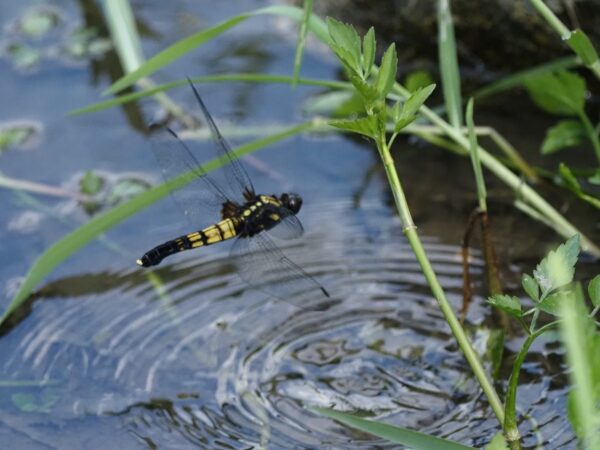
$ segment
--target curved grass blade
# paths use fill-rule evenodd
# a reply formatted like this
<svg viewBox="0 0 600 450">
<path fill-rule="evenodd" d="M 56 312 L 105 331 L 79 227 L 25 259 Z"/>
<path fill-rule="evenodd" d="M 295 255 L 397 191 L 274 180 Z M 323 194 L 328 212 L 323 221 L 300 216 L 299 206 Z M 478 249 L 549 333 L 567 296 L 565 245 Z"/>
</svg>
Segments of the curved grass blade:
<svg viewBox="0 0 600 450">
<path fill-rule="evenodd" d="M 304 13 L 303 9 L 287 6 L 271 6 L 235 16 L 207 29 L 187 37 L 170 46 L 145 62 L 135 70 L 127 74 L 118 80 L 105 91 L 104 95 L 113 94 L 130 86 L 139 80 L 150 75 L 177 59 L 249 18 L 260 15 L 277 15 L 289 17 L 298 21 L 302 20 Z M 308 28 L 322 40 L 326 39 L 327 33 L 323 22 L 312 15 L 308 21 Z"/>
<path fill-rule="evenodd" d="M 405 445 L 415 450 L 474 450 L 474 448 L 467 446 L 448 440 L 407 429 L 387 424 L 358 417 L 354 415 L 324 408 L 311 408 L 312 410 L 358 430 L 371 434 L 395 443 Z"/>
<path fill-rule="evenodd" d="M 24 302 L 40 281 L 65 259 L 112 227 L 139 211 L 149 206 L 166 196 L 172 191 L 182 187 L 196 177 L 187 172 L 180 175 L 139 195 L 127 202 L 119 205 L 109 211 L 94 218 L 84 225 L 71 232 L 48 248 L 45 252 L 40 255 L 31 267 L 19 289 L 0 319 L 0 325 Z M 240 157 L 287 138 L 308 130 L 312 128 L 313 124 L 308 122 L 287 129 L 279 133 L 253 141 L 238 147 L 233 152 L 236 158 Z M 207 172 L 220 168 L 220 161 L 216 159 L 203 164 L 202 168 Z"/>
<path fill-rule="evenodd" d="M 168 90 L 188 84 L 187 80 L 179 80 L 160 85 L 147 89 L 116 97 L 109 100 L 97 103 L 81 108 L 69 112 L 68 115 L 77 115 L 99 111 L 130 102 Z M 195 77 L 190 77 L 191 81 L 195 83 L 224 82 L 240 82 L 293 84 L 293 77 L 287 76 L 262 74 L 258 73 L 240 73 L 238 74 L 226 74 Z M 323 87 L 337 89 L 351 89 L 352 85 L 347 82 L 325 80 L 305 78 L 298 78 L 297 83 L 301 85 Z"/>
</svg>

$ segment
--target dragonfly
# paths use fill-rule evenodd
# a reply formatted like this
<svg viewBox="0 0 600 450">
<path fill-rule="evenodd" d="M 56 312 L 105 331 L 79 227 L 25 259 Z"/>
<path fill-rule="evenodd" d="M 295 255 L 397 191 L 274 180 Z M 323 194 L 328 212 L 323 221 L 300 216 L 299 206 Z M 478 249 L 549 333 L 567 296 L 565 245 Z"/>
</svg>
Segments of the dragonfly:
<svg viewBox="0 0 600 450">
<path fill-rule="evenodd" d="M 141 267 L 150 267 L 158 265 L 167 257 L 185 251 L 203 247 L 234 239 L 229 255 L 241 278 L 249 285 L 277 298 L 287 301 L 295 297 L 304 298 L 306 294 L 316 300 L 330 296 L 329 292 L 315 279 L 285 255 L 273 238 L 286 240 L 300 237 L 303 233 L 303 226 L 297 216 L 303 202 L 302 197 L 294 193 L 283 193 L 279 195 L 257 194 L 253 184 L 242 162 L 233 153 L 229 144 L 221 133 L 192 81 L 188 77 L 188 82 L 210 131 L 212 139 L 212 149 L 220 167 L 219 171 L 207 173 L 192 150 L 170 127 L 166 126 L 162 135 L 167 138 L 167 142 L 156 143 L 153 148 L 158 163 L 166 180 L 187 173 L 194 178 L 184 187 L 171 193 L 186 215 L 195 224 L 210 214 L 215 215 L 220 212 L 220 220 L 199 230 L 171 239 L 151 249 L 135 262 Z"/>
</svg>

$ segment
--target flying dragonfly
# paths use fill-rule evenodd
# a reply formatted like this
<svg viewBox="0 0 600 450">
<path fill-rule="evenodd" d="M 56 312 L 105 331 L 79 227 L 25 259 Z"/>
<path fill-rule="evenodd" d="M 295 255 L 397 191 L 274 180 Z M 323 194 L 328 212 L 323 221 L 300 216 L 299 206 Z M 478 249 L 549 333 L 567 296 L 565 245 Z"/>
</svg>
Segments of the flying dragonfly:
<svg viewBox="0 0 600 450">
<path fill-rule="evenodd" d="M 287 239 L 297 238 L 303 234 L 303 227 L 296 215 L 302 206 L 302 199 L 299 194 L 285 193 L 278 195 L 257 194 L 250 178 L 241 161 L 233 154 L 230 146 L 219 130 L 193 83 L 187 79 L 210 130 L 213 142 L 213 150 L 221 167 L 217 173 L 207 174 L 189 146 L 170 127 L 165 127 L 169 145 L 157 144 L 153 148 L 164 177 L 168 179 L 185 173 L 192 174 L 193 180 L 183 188 L 172 193 L 190 220 L 196 223 L 200 219 L 220 211 L 220 221 L 204 228 L 167 241 L 151 249 L 135 262 L 142 267 L 156 266 L 169 256 L 183 251 L 203 247 L 235 238 L 230 254 L 241 278 L 251 286 L 286 301 L 295 296 L 307 294 L 314 299 L 331 296 L 322 285 L 286 256 L 272 238 Z"/>
</svg>

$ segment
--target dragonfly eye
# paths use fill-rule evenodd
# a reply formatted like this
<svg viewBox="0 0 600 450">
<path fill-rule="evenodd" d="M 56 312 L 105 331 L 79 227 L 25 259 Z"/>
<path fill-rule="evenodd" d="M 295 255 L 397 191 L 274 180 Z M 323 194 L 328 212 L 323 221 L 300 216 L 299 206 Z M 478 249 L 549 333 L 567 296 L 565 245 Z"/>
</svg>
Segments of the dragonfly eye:
<svg viewBox="0 0 600 450">
<path fill-rule="evenodd" d="M 294 214 L 298 213 L 302 205 L 302 198 L 298 194 L 290 193 L 285 193 L 281 195 L 280 200 L 283 206 L 290 210 Z"/>
</svg>

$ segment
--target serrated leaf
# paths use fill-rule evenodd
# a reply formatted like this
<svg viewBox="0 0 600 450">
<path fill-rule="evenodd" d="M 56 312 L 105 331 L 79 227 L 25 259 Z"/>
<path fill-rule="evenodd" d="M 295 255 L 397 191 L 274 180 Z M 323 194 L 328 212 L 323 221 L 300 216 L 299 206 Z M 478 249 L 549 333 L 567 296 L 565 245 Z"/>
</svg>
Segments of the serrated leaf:
<svg viewBox="0 0 600 450">
<path fill-rule="evenodd" d="M 344 50 L 345 60 L 353 71 L 357 73 L 361 73 L 360 56 L 360 52 L 361 44 L 359 36 L 355 29 L 351 25 L 343 23 L 332 18 L 328 17 L 326 21 L 330 38 L 337 48 Z"/>
<path fill-rule="evenodd" d="M 542 299 L 536 306 L 536 307 L 545 312 L 555 316 L 559 315 L 561 304 L 566 294 L 561 291 L 549 295 Z"/>
<path fill-rule="evenodd" d="M 566 71 L 551 73 L 547 73 L 540 75 L 527 77 L 525 80 L 525 85 L 533 101 L 540 107 L 551 114 L 573 116 L 578 114 L 583 111 L 585 99 L 585 93 L 586 87 L 585 80 L 577 74 Z"/>
<path fill-rule="evenodd" d="M 541 289 L 542 293 L 541 297 L 542 299 L 551 291 L 559 287 L 566 285 L 572 281 L 574 273 L 574 266 L 577 260 L 580 249 L 580 240 L 579 235 L 574 235 L 556 249 L 550 252 L 537 266 L 533 273 L 534 277 Z"/>
<path fill-rule="evenodd" d="M 420 88 L 423 88 L 429 85 L 434 84 L 434 80 L 429 73 L 423 70 L 412 72 L 407 75 L 404 81 L 404 86 L 408 91 L 413 92 Z"/>
<path fill-rule="evenodd" d="M 506 295 L 498 295 L 498 294 L 488 298 L 488 302 L 494 306 L 500 309 L 517 318 L 522 317 L 522 313 L 520 301 L 518 297 Z"/>
<path fill-rule="evenodd" d="M 337 45 L 333 43 L 330 43 L 330 47 L 341 61 L 348 74 L 359 76 L 362 80 L 362 76 L 361 72 L 357 71 L 357 67 L 354 59 L 354 55 L 349 51 L 345 48 Z"/>
<path fill-rule="evenodd" d="M 539 301 L 539 286 L 534 278 L 527 274 L 523 274 L 521 282 L 524 290 L 531 299 L 535 301 Z"/>
<path fill-rule="evenodd" d="M 330 125 L 337 128 L 346 130 L 358 133 L 374 139 L 378 136 L 378 122 L 376 116 L 368 116 L 362 118 L 351 120 L 334 120 L 329 122 L 329 126 Z"/>
<path fill-rule="evenodd" d="M 564 148 L 578 146 L 586 137 L 586 132 L 581 122 L 574 120 L 564 120 L 549 129 L 548 129 L 541 148 L 541 154 L 548 154 L 553 153 Z"/>
<path fill-rule="evenodd" d="M 393 115 L 394 123 L 394 132 L 396 133 L 414 121 L 417 117 L 418 110 L 435 89 L 435 85 L 430 85 L 421 89 L 417 89 L 405 102 L 401 109 L 399 109 L 398 102 L 394 107 Z"/>
<path fill-rule="evenodd" d="M 569 46 L 581 59 L 585 65 L 591 65 L 598 60 L 598 55 L 593 45 L 587 35 L 582 30 L 577 29 L 572 32 L 570 36 L 566 41 Z"/>
<path fill-rule="evenodd" d="M 362 56 L 363 72 L 365 79 L 368 78 L 374 64 L 376 47 L 376 43 L 374 29 L 372 26 L 365 35 L 363 39 L 363 54 Z"/>
<path fill-rule="evenodd" d="M 374 86 L 364 81 L 360 76 L 353 74 L 349 74 L 349 79 L 353 85 L 357 90 L 364 100 L 365 106 L 373 104 L 379 97 L 378 93 Z"/>
<path fill-rule="evenodd" d="M 380 69 L 375 82 L 375 86 L 379 99 L 384 99 L 390 91 L 396 80 L 397 64 L 398 64 L 396 51 L 395 48 L 395 43 L 392 43 L 386 51 L 381 61 Z"/>
<path fill-rule="evenodd" d="M 403 117 L 409 117 L 417 114 L 418 110 L 424 103 L 434 90 L 436 86 L 434 83 L 423 88 L 418 89 L 412 93 L 405 103 L 402 112 Z"/>
<path fill-rule="evenodd" d="M 596 275 L 590 282 L 588 285 L 588 291 L 590 299 L 594 307 L 600 306 L 600 275 Z"/>
</svg>

